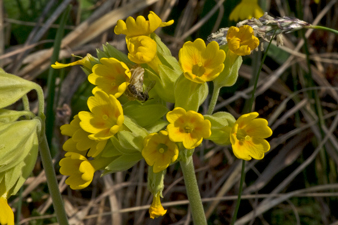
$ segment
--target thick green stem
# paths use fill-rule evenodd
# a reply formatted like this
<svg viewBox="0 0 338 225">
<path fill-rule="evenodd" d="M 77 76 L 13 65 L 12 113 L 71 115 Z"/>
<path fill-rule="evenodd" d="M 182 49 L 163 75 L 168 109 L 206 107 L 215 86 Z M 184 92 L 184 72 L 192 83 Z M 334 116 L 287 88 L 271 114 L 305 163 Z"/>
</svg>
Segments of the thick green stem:
<svg viewBox="0 0 338 225">
<path fill-rule="evenodd" d="M 200 195 L 199 189 L 197 183 L 192 157 L 190 156 L 186 162 L 181 161 L 180 164 L 182 169 L 187 192 L 189 201 L 190 203 L 191 211 L 194 224 L 195 225 L 207 225 L 207 223 L 203 206 Z"/>
<path fill-rule="evenodd" d="M 40 144 L 40 153 L 47 180 L 48 187 L 53 201 L 53 204 L 57 219 L 60 225 L 68 225 L 68 221 L 63 204 L 62 198 L 58 188 L 58 185 L 55 173 L 51 156 L 50 151 L 45 133 L 45 127 L 44 102 L 44 96 L 42 88 L 37 84 L 34 89 L 36 90 L 38 96 L 39 108 L 38 116 L 41 118 L 41 122 L 42 126 L 41 131 L 39 138 Z"/>
<path fill-rule="evenodd" d="M 239 190 L 237 202 L 234 214 L 231 221 L 231 225 L 233 225 L 235 222 L 237 218 L 237 215 L 241 199 L 242 189 L 245 178 L 245 162 L 246 164 L 245 160 L 242 160 L 242 166 L 241 177 Z"/>
<path fill-rule="evenodd" d="M 51 157 L 50 152 L 45 134 L 44 133 L 41 141 L 40 144 L 40 153 L 47 180 L 49 191 L 53 201 L 53 204 L 57 219 L 60 225 L 68 225 L 68 221 L 66 213 L 64 207 L 60 192 L 59 193 L 58 185 Z"/>
<path fill-rule="evenodd" d="M 211 115 L 213 113 L 215 106 L 216 105 L 219 94 L 221 87 L 217 86 L 214 82 L 214 87 L 212 96 L 210 101 L 209 106 L 207 113 L 207 115 Z"/>
</svg>

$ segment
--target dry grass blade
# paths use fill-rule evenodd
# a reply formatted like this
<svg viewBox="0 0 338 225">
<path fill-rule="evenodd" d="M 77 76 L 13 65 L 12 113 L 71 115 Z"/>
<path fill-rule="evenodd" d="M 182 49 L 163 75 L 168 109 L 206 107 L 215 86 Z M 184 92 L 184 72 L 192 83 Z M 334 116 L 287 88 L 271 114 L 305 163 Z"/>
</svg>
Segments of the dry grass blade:
<svg viewBox="0 0 338 225">
<path fill-rule="evenodd" d="M 25 45 L 32 44 L 36 43 L 46 32 L 54 22 L 61 14 L 66 8 L 69 4 L 71 0 L 64 0 L 54 12 L 42 27 L 35 33 L 35 28 L 31 33 L 31 41 L 29 37 L 27 41 L 26 41 Z M 13 65 L 12 73 L 17 73 L 22 64 L 23 58 L 27 55 L 27 51 L 18 56 Z M 49 10 L 53 4 L 54 1 L 51 1 L 46 7 L 45 11 L 49 11 Z M 38 27 L 37 25 L 36 28 Z"/>
<path fill-rule="evenodd" d="M 111 207 L 110 207 L 112 212 L 114 211 L 115 210 L 119 210 L 119 208 L 120 208 L 118 199 L 116 195 L 116 194 L 115 190 L 112 194 L 109 195 L 109 199 Z M 112 176 L 105 176 L 103 177 L 106 188 L 106 189 L 110 189 L 114 187 L 112 178 L 110 177 Z M 122 219 L 120 214 L 114 214 L 112 213 L 112 220 L 112 224 L 121 225 L 122 223 Z"/>
<path fill-rule="evenodd" d="M 141 9 L 154 3 L 159 0 L 149 0 L 145 1 L 139 0 L 138 1 L 130 3 L 116 10 L 113 10 L 98 19 L 92 23 L 90 23 L 91 17 L 82 23 L 73 31 L 69 34 L 63 39 L 61 44 L 61 48 L 66 48 L 64 47 L 72 48 L 80 46 L 96 37 L 106 30 L 115 25 L 118 19 L 122 19 L 136 12 Z M 50 49 L 42 55 L 40 59 L 32 62 L 18 72 L 19 77 L 29 73 L 37 68 L 51 57 L 52 53 L 52 49 Z"/>
<path fill-rule="evenodd" d="M 327 185 L 322 185 L 308 188 L 294 191 L 284 195 L 281 197 L 276 198 L 269 201 L 264 204 L 261 204 L 255 211 L 255 215 L 253 211 L 241 218 L 235 223 L 235 225 L 239 225 L 244 224 L 248 222 L 253 219 L 253 215 L 257 216 L 260 215 L 268 210 L 284 201 L 285 201 L 296 195 L 298 195 L 302 193 L 314 191 L 320 191 L 325 190 L 336 189 L 338 188 L 338 184 L 329 184 Z"/>
</svg>

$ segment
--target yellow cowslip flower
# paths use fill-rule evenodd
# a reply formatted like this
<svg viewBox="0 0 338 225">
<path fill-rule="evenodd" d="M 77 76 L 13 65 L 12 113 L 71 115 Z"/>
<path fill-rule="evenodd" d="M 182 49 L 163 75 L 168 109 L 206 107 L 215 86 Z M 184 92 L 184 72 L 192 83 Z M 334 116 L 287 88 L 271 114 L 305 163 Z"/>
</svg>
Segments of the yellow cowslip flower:
<svg viewBox="0 0 338 225">
<path fill-rule="evenodd" d="M 12 210 L 10 206 L 8 205 L 6 197 L 0 197 L 0 224 L 3 225 L 14 225 L 14 215 Z"/>
<path fill-rule="evenodd" d="M 314 0 L 316 4 L 319 4 L 320 2 L 320 0 Z"/>
<path fill-rule="evenodd" d="M 262 159 L 265 152 L 269 151 L 270 147 L 269 142 L 264 139 L 272 136 L 272 131 L 268 125 L 267 120 L 261 118 L 257 119 L 255 118 L 259 115 L 256 111 L 251 113 L 245 114 L 239 117 L 235 123 L 231 130 L 230 136 L 230 140 L 234 154 L 238 158 L 246 160 L 255 159 Z"/>
<path fill-rule="evenodd" d="M 211 134 L 211 125 L 210 121 L 205 119 L 202 115 L 194 111 L 190 110 L 186 112 L 186 110 L 180 107 L 176 107 L 175 109 L 167 113 L 166 117 L 169 123 L 170 123 L 167 127 L 167 132 L 168 130 L 170 140 L 174 142 L 183 142 L 183 146 L 187 149 L 192 149 L 196 147 L 201 144 L 203 138 L 208 138 Z"/>
<path fill-rule="evenodd" d="M 222 72 L 224 68 L 225 52 L 219 49 L 219 45 L 214 41 L 211 42 L 206 46 L 204 41 L 201 39 L 197 39 L 193 42 L 187 41 L 179 51 L 179 61 L 185 77 L 190 80 L 197 83 L 204 83 L 208 81 L 212 81 L 214 79 Z"/>
<path fill-rule="evenodd" d="M 66 180 L 65 183 L 70 186 L 70 188 L 74 190 L 81 189 L 85 188 L 86 187 L 92 182 L 95 171 L 95 169 L 88 159 L 84 156 L 80 154 L 73 152 L 68 152 L 65 154 L 65 158 L 61 159 L 59 163 L 60 167 L 60 172 L 62 175 L 69 176 Z"/>
<path fill-rule="evenodd" d="M 77 61 L 71 63 L 65 64 L 60 63 L 56 61 L 55 64 L 52 64 L 51 67 L 55 69 L 59 69 L 71 66 L 80 65 L 81 65 L 90 70 L 91 70 L 93 66 L 92 67 L 91 61 L 95 62 L 94 58 L 91 54 L 87 53 L 87 55 L 83 58 Z"/>
<path fill-rule="evenodd" d="M 144 35 L 148 35 L 152 33 L 159 27 L 164 27 L 172 25 L 174 23 L 174 19 L 167 22 L 162 22 L 162 20 L 153 12 L 151 10 L 148 16 L 149 21 L 148 21 L 142 16 L 137 16 L 136 20 L 132 17 L 128 17 L 126 21 L 120 20 L 117 21 L 117 24 L 114 29 L 115 34 L 120 35 L 118 34 L 123 34 L 127 37 L 131 37 Z"/>
<path fill-rule="evenodd" d="M 147 63 L 153 60 L 156 55 L 156 52 L 157 48 L 156 43 L 154 40 L 147 36 L 135 36 L 137 37 L 126 38 L 127 47 L 129 52 L 128 54 L 128 58 L 133 62 L 140 64 Z"/>
<path fill-rule="evenodd" d="M 229 28 L 227 35 L 228 48 L 234 53 L 241 56 L 248 55 L 250 55 L 252 50 L 256 49 L 257 48 L 259 44 L 259 40 L 254 34 L 252 27 L 248 25 L 245 25 L 238 28 L 233 26 Z"/>
<path fill-rule="evenodd" d="M 148 165 L 153 167 L 153 173 L 157 173 L 165 169 L 173 162 L 177 160 L 178 156 L 178 148 L 176 144 L 169 139 L 167 131 L 161 131 L 158 133 L 154 133 L 150 134 L 145 138 L 144 143 L 144 147 L 142 151 L 142 155 L 145 159 Z"/>
<path fill-rule="evenodd" d="M 258 4 L 258 0 L 242 0 L 241 3 L 238 4 L 231 13 L 229 19 L 232 20 L 236 21 L 241 20 L 250 19 L 253 17 L 257 19 L 264 15 L 264 13 L 263 11 Z"/>
<path fill-rule="evenodd" d="M 90 112 L 84 111 L 79 112 L 79 117 L 81 121 L 80 125 L 82 129 L 90 134 L 88 137 L 93 140 L 97 140 L 99 141 L 106 140 L 110 138 L 116 134 L 122 127 L 124 120 L 123 110 L 121 105 L 119 101 L 113 95 L 109 95 L 102 91 L 97 91 L 94 95 L 88 98 L 87 104 Z"/>
<path fill-rule="evenodd" d="M 86 154 L 90 157 L 95 157 L 102 152 L 102 151 L 106 145 L 107 141 L 108 140 L 98 141 L 92 140 L 87 137 L 91 134 L 82 129 L 80 126 L 80 120 L 78 116 L 79 115 L 75 115 L 73 120 L 68 124 L 63 125 L 60 127 L 62 135 L 66 135 L 71 137 L 64 143 L 63 148 L 65 151 L 70 152 L 76 152 L 80 154 Z M 88 148 L 89 150 L 87 154 L 87 152 Z"/>
<path fill-rule="evenodd" d="M 151 205 L 149 209 L 150 218 L 153 219 L 154 219 L 161 216 L 166 215 L 164 214 L 168 211 L 166 209 L 165 211 L 161 203 L 160 198 L 160 193 L 157 193 L 157 194 L 153 196 L 153 200 Z"/>
<path fill-rule="evenodd" d="M 97 86 L 92 90 L 93 94 L 98 91 L 103 91 L 109 94 L 113 95 L 117 98 L 121 96 L 124 93 L 128 86 L 131 75 L 130 71 L 126 64 L 114 58 L 101 58 L 100 61 L 101 64 L 94 65 L 92 69 L 93 73 L 88 76 L 89 82 Z"/>
</svg>

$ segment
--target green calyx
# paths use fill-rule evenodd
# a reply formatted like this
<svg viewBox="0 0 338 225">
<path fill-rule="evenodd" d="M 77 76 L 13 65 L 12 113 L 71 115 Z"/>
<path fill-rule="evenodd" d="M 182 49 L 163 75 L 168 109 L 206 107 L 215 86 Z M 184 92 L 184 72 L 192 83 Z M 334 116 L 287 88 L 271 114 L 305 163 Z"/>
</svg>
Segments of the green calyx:
<svg viewBox="0 0 338 225">
<path fill-rule="evenodd" d="M 157 173 L 155 173 L 153 172 L 153 168 L 154 167 L 150 166 L 148 168 L 148 175 L 147 186 L 149 191 L 154 195 L 155 195 L 158 193 L 160 193 L 161 198 L 162 196 L 162 192 L 164 188 L 164 179 L 166 172 L 166 170 L 161 171 Z"/>
<path fill-rule="evenodd" d="M 212 115 L 205 115 L 204 118 L 209 120 L 211 123 L 211 135 L 208 139 L 214 142 L 219 145 L 226 145 L 230 144 L 230 133 L 233 125 L 236 121 L 234 117 L 229 113 L 225 112 L 218 112 Z"/>
<path fill-rule="evenodd" d="M 235 54 L 229 50 L 227 45 L 221 46 L 222 47 L 220 48 L 226 52 L 226 58 L 224 62 L 223 61 L 224 66 L 223 70 L 218 77 L 214 80 L 213 81 L 215 86 L 218 87 L 229 87 L 235 84 L 237 80 L 238 76 L 238 73 L 239 69 L 243 62 L 242 57 Z"/>
</svg>

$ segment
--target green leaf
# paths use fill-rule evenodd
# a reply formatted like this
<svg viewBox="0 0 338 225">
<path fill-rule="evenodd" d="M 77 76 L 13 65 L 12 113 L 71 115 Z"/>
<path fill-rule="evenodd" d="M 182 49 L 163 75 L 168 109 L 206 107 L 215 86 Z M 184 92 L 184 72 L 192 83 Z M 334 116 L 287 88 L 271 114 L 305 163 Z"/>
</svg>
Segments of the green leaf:
<svg viewBox="0 0 338 225">
<path fill-rule="evenodd" d="M 115 148 L 113 144 L 111 139 L 109 139 L 106 144 L 105 148 L 104 148 L 99 156 L 100 157 L 109 158 L 118 156 L 122 154 L 120 151 Z"/>
<path fill-rule="evenodd" d="M 96 49 L 97 55 L 97 56 L 99 59 L 104 58 L 109 58 L 109 55 L 105 52 L 99 49 Z"/>
<path fill-rule="evenodd" d="M 166 126 L 168 125 L 168 122 L 162 119 L 157 120 L 154 124 L 153 122 L 152 126 L 146 127 L 144 128 L 150 133 L 155 133 L 161 130 Z"/>
<path fill-rule="evenodd" d="M 150 37 L 156 42 L 157 46 L 157 53 L 161 55 L 166 55 L 171 56 L 171 52 L 169 48 L 162 42 L 160 37 L 159 37 L 154 33 L 152 33 Z"/>
<path fill-rule="evenodd" d="M 130 68 L 134 66 L 135 64 L 134 62 L 130 61 L 126 54 L 125 54 L 117 49 L 113 46 L 108 43 L 105 44 L 107 45 L 103 45 L 103 51 L 110 57 L 112 57 L 118 59 L 118 60 L 123 62 Z"/>
<path fill-rule="evenodd" d="M 105 169 L 103 173 L 103 175 L 120 171 L 124 171 L 127 170 L 133 166 L 139 161 L 143 158 L 140 152 L 136 152 L 133 154 L 129 155 L 122 155 L 109 164 Z"/>
<path fill-rule="evenodd" d="M 124 116 L 124 125 L 133 133 L 137 136 L 142 136 L 140 137 L 144 138 L 149 134 L 146 129 L 145 129 L 140 126 L 132 119 L 127 116 Z"/>
<path fill-rule="evenodd" d="M 143 137 L 139 135 L 135 135 L 134 133 L 127 131 L 119 131 L 117 135 L 121 145 L 124 149 L 123 153 L 127 153 L 126 149 L 127 150 L 132 150 L 131 154 L 132 153 L 136 150 L 141 152 L 143 148 Z"/>
<path fill-rule="evenodd" d="M 140 126 L 145 127 L 150 126 L 165 115 L 168 111 L 167 107 L 161 104 L 152 103 L 150 99 L 147 102 L 143 104 L 137 101 L 131 101 L 124 105 L 123 108 L 124 115 L 126 115 L 131 118 L 135 120 Z"/>
<path fill-rule="evenodd" d="M 126 154 L 130 154 L 131 155 L 135 153 L 135 152 L 139 152 L 139 150 L 128 143 L 124 143 L 124 145 L 122 145 L 120 140 L 117 137 L 113 137 L 110 139 L 112 143 L 114 148 L 120 153 L 120 155 Z M 128 148 L 125 147 L 128 146 Z M 124 138 L 123 136 L 122 138 Z M 118 155 L 117 153 L 116 155 Z"/>
<path fill-rule="evenodd" d="M 180 74 L 177 74 L 177 72 L 169 67 L 162 64 L 163 65 L 159 65 L 159 75 L 153 72 L 149 69 L 145 68 L 145 76 L 151 80 L 153 80 L 156 82 L 154 88 L 154 89 L 161 99 L 165 100 L 163 101 L 174 103 L 175 99 L 174 94 L 174 85 Z"/>
</svg>

